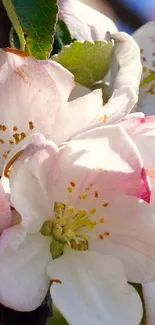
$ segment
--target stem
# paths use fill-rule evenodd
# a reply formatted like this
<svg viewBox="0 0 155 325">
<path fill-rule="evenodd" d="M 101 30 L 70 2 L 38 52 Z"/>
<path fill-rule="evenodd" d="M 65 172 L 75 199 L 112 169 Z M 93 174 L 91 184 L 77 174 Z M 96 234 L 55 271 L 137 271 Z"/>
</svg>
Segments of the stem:
<svg viewBox="0 0 155 325">
<path fill-rule="evenodd" d="M 25 49 L 25 44 L 26 44 L 23 31 L 19 21 L 18 17 L 16 13 L 13 5 L 11 0 L 2 0 L 4 6 L 15 30 L 19 38 L 20 44 L 20 48 L 23 52 Z"/>
</svg>

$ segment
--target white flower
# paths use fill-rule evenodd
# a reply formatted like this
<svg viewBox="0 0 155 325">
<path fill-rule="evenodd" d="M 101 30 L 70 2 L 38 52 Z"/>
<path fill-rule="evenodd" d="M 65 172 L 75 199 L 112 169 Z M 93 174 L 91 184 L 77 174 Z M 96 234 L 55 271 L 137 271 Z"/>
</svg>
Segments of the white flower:
<svg viewBox="0 0 155 325">
<path fill-rule="evenodd" d="M 50 291 L 54 302 L 71 324 L 122 325 L 139 324 L 142 316 L 142 307 L 141 302 L 135 290 L 126 281 L 143 282 L 155 280 L 155 235 L 154 208 L 139 198 L 148 186 L 144 181 L 142 172 L 143 164 L 135 145 L 125 131 L 119 126 L 105 126 L 81 134 L 59 148 L 52 142 L 46 140 L 43 136 L 35 135 L 25 139 L 17 145 L 7 158 L 3 176 L 9 179 L 11 194 L 10 199 L 13 205 L 22 217 L 21 223 L 4 231 L 0 238 L 0 301 L 5 305 L 18 310 L 33 310 L 42 302 L 47 292 L 51 279 L 53 282 Z"/>
<path fill-rule="evenodd" d="M 119 120 L 131 111 L 137 101 L 137 97 L 131 86 L 124 86 L 114 91 L 113 95 L 107 104 L 103 106 L 102 99 L 102 94 L 100 90 L 96 90 L 88 95 L 69 102 L 68 98 L 74 85 L 73 75 L 60 65 L 50 60 L 42 61 L 38 61 L 29 56 L 24 56 L 23 52 L 11 50 L 0 50 L 0 99 L 0 163 L 1 171 L 9 152 L 13 149 L 16 144 L 28 135 L 38 132 L 44 135 L 48 140 L 52 140 L 58 145 L 84 130 L 91 127 L 99 121 L 102 121 L 103 124 L 112 123 Z"/>
</svg>

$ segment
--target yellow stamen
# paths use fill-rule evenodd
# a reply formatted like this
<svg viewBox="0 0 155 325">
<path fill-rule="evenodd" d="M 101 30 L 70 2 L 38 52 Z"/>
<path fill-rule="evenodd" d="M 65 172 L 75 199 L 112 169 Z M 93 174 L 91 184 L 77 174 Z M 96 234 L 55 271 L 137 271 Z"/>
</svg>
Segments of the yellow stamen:
<svg viewBox="0 0 155 325">
<path fill-rule="evenodd" d="M 58 235 L 62 235 L 63 231 L 62 227 L 58 227 L 56 230 L 56 231 Z"/>
<path fill-rule="evenodd" d="M 93 207 L 90 211 L 91 216 L 92 215 L 96 213 L 96 209 L 94 208 Z"/>
<path fill-rule="evenodd" d="M 69 229 L 66 234 L 66 235 L 70 237 L 74 237 L 75 236 L 75 232 L 71 229 Z"/>
<path fill-rule="evenodd" d="M 75 212 L 75 210 L 73 206 L 68 206 L 65 212 L 69 214 L 74 214 Z"/>
<path fill-rule="evenodd" d="M 80 195 L 80 199 L 84 199 L 87 198 L 88 194 L 87 193 L 83 193 Z"/>
</svg>

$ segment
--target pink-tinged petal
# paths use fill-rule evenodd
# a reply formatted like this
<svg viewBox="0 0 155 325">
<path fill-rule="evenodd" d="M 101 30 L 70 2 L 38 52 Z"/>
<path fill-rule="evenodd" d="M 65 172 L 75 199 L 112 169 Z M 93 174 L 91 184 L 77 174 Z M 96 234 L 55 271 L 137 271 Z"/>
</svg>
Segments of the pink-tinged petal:
<svg viewBox="0 0 155 325">
<path fill-rule="evenodd" d="M 98 251 L 105 255 L 111 255 L 121 260 L 124 266 L 128 281 L 142 283 L 155 280 L 155 210 L 154 206 L 136 198 L 129 196 L 114 194 L 105 195 L 106 193 L 96 199 L 92 197 L 84 200 L 78 205 L 77 209 L 82 209 L 86 210 L 93 220 L 97 222 L 96 226 L 93 230 L 81 229 L 81 233 L 88 236 L 88 250 Z M 90 214 L 92 210 L 94 213 Z"/>
<path fill-rule="evenodd" d="M 43 301 L 46 295 L 49 286 L 50 280 L 46 272 L 46 267 L 51 258 L 49 250 L 49 244 L 47 238 L 38 233 L 37 235 L 27 235 L 26 239 L 21 243 L 20 247 L 16 250 L 8 249 L 3 252 L 5 253 L 1 255 L 0 264 L 0 302 L 4 305 L 12 309 L 23 311 L 30 311 L 36 309 Z"/>
<path fill-rule="evenodd" d="M 105 126 L 84 133 L 78 136 L 68 143 L 65 147 L 60 150 L 60 155 L 57 164 L 51 168 L 51 172 L 46 175 L 45 180 L 45 188 L 54 201 L 59 202 L 67 202 L 70 191 L 76 202 L 83 193 L 87 193 L 87 188 L 91 188 L 90 192 L 96 194 L 96 192 L 101 193 L 113 191 L 120 193 L 125 193 L 130 195 L 139 197 L 141 195 L 142 179 L 142 172 L 143 164 L 137 148 L 131 139 L 123 129 L 119 126 Z"/>
<path fill-rule="evenodd" d="M 12 219 L 10 205 L 8 201 L 7 197 L 1 184 L 0 182 L 0 233 L 5 229 L 11 226 Z"/>
<path fill-rule="evenodd" d="M 115 41 L 115 45 L 113 54 L 113 58 L 111 68 L 111 74 L 113 89 L 117 89 L 124 85 L 131 86 L 135 91 L 137 95 L 139 91 L 139 85 L 141 77 L 142 69 L 142 67 L 140 57 L 140 50 L 138 46 L 132 37 L 126 33 L 120 32 L 119 33 L 113 34 L 112 37 Z"/>
<path fill-rule="evenodd" d="M 155 128 L 155 116 L 150 116 L 144 117 L 146 116 L 142 113 L 133 113 L 128 115 L 119 122 L 122 127 L 125 128 L 125 129 L 129 135 L 133 137 L 134 135 L 139 134 L 137 135 L 145 133 L 150 130 Z"/>
<path fill-rule="evenodd" d="M 124 127 L 135 143 L 142 157 L 144 163 L 144 167 L 146 168 L 148 176 L 149 176 L 151 184 L 151 203 L 155 203 L 155 153 L 153 149 L 155 144 L 155 116 L 150 116 L 146 117 L 142 117 L 138 118 L 134 117 L 132 118 L 128 118 L 128 117 L 121 121 L 120 124 Z"/>
<path fill-rule="evenodd" d="M 142 130 L 144 126 L 143 126 L 145 122 L 145 116 L 142 112 L 142 116 L 141 113 L 134 113 L 132 113 L 126 116 L 121 120 L 119 122 L 120 125 L 125 129 L 128 134 L 132 136 L 133 134 L 137 132 L 137 130 L 138 130 L 142 128 Z M 141 115 L 139 117 L 139 114 Z M 138 117 L 137 115 L 137 114 L 138 114 Z"/>
<path fill-rule="evenodd" d="M 56 278 L 61 280 L 62 284 L 53 284 L 51 287 L 51 295 L 54 303 L 62 313 L 70 324 L 75 325 L 83 324 L 88 325 L 119 325 L 131 325 L 140 323 L 142 316 L 142 305 L 139 297 L 134 288 L 127 283 L 126 277 L 122 265 L 119 260 L 109 256 L 103 256 L 96 252 L 77 252 L 70 249 L 68 252 L 65 251 L 63 256 L 53 261 L 48 268 L 48 273 L 51 277 L 56 276 Z"/>
<path fill-rule="evenodd" d="M 145 201 L 145 202 L 150 203 L 151 195 L 151 190 L 152 190 L 150 181 L 148 176 L 147 175 L 146 171 L 143 167 L 141 176 L 142 178 L 142 182 L 141 191 L 140 198 Z M 152 199 L 151 202 L 152 204 Z"/>
<path fill-rule="evenodd" d="M 105 40 L 107 31 L 110 31 L 112 33 L 116 33 L 117 29 L 115 25 L 112 20 L 95 10 L 84 4 L 79 1 L 73 0 L 60 0 L 58 1 L 59 7 L 59 17 L 65 22 L 68 27 L 72 37 L 80 41 L 84 41 L 86 40 L 90 41 L 99 40 Z"/>
<path fill-rule="evenodd" d="M 154 33 L 155 27 L 155 22 L 153 21 L 147 23 L 141 27 L 132 35 L 138 44 L 141 50 L 141 59 L 143 66 L 142 83 L 146 77 L 149 76 L 150 72 L 154 72 L 155 74 L 155 64 L 154 66 L 155 58 L 155 45 L 154 47 L 155 37 Z M 140 87 L 140 90 L 138 106 L 137 110 L 144 112 L 147 115 L 154 115 L 155 113 L 155 84 L 153 79 L 152 81 Z"/>
<path fill-rule="evenodd" d="M 144 284 L 143 287 L 143 294 L 145 305 L 146 311 L 146 315 L 147 325 L 154 325 L 155 323 L 155 282 L 149 282 L 151 283 Z"/>
<path fill-rule="evenodd" d="M 38 135 L 34 135 L 23 140 L 20 144 L 15 147 L 13 157 L 11 152 L 8 158 L 7 163 L 4 170 L 4 177 L 9 177 L 10 193 L 10 200 L 14 208 L 19 212 L 22 217 L 21 225 L 25 226 L 28 232 L 33 233 L 39 230 L 41 226 L 44 221 L 51 217 L 54 202 L 51 196 L 49 200 L 47 193 L 43 187 L 42 178 L 44 179 L 44 174 L 48 173 L 48 169 L 52 168 L 52 164 L 55 160 L 55 156 L 57 155 L 58 149 L 54 143 L 45 140 L 44 136 Z M 48 163 L 50 158 L 50 164 Z"/>
<path fill-rule="evenodd" d="M 67 100 L 74 85 L 73 76 L 68 71 L 58 64 L 50 60 L 42 61 L 38 61 L 29 56 L 23 57 L 13 53 L 0 50 L 0 96 L 1 100 L 0 105 L 0 151 L 1 169 L 9 152 L 13 146 L 27 135 L 38 132 L 44 134 L 47 138 L 51 133 L 51 126 L 54 122 L 55 113 L 62 103 Z"/>
</svg>

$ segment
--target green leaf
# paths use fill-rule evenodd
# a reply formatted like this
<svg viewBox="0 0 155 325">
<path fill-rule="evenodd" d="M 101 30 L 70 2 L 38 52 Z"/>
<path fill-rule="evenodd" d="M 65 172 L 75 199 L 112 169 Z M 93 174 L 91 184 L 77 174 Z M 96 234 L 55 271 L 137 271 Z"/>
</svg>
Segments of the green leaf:
<svg viewBox="0 0 155 325">
<path fill-rule="evenodd" d="M 57 20 L 58 8 L 57 4 L 57 0 L 6 0 L 12 3 L 16 13 L 25 35 L 26 35 L 26 51 L 31 55 L 38 59 L 44 59 L 48 58 L 51 52 L 52 48 L 53 40 L 55 32 L 55 28 Z M 19 37 L 19 35 L 12 20 L 12 22 L 14 27 Z"/>
<path fill-rule="evenodd" d="M 20 41 L 16 32 L 13 26 L 12 25 L 10 32 L 9 38 L 10 40 L 10 44 L 11 48 L 18 49 L 20 50 Z"/>
<path fill-rule="evenodd" d="M 23 31 L 21 26 L 17 15 L 15 9 L 12 4 L 12 1 L 10 0 L 2 0 L 4 6 L 6 10 L 11 22 L 12 22 L 14 29 L 16 32 L 18 36 L 20 44 L 20 50 L 24 50 L 25 48 L 25 39 Z"/>
<path fill-rule="evenodd" d="M 109 69 L 113 47 L 111 42 L 100 41 L 96 41 L 93 43 L 88 41 L 82 42 L 75 41 L 75 42 L 68 46 L 64 46 L 59 54 L 52 57 L 53 60 L 59 63 L 66 68 L 71 72 L 72 72 L 75 77 L 75 81 L 87 87 L 92 87 L 94 83 L 104 78 L 107 73 Z"/>
<path fill-rule="evenodd" d="M 56 32 L 54 36 L 54 39 L 53 50 L 51 55 L 54 55 L 61 51 L 63 45 L 69 45 L 72 41 L 72 39 L 69 31 L 67 26 L 62 20 L 58 19 L 58 22 L 56 26 Z"/>
<path fill-rule="evenodd" d="M 140 85 L 140 87 L 143 87 L 150 83 L 151 81 L 155 81 L 155 71 L 151 71 L 149 75 L 145 78 L 144 77 L 144 81 L 143 79 Z"/>
<path fill-rule="evenodd" d="M 145 304 L 144 300 L 143 293 L 142 285 L 138 283 L 128 283 L 133 286 L 138 293 L 142 302 L 143 308 L 143 317 L 141 321 L 140 325 L 144 325 L 148 324 L 146 322 L 146 313 Z"/>
<path fill-rule="evenodd" d="M 47 325 L 68 325 L 67 321 L 65 319 L 59 311 L 54 305 L 53 308 L 53 317 L 48 319 Z"/>
<path fill-rule="evenodd" d="M 57 24 L 56 29 L 58 36 L 61 41 L 62 44 L 64 45 L 68 45 L 72 42 L 72 38 L 67 26 L 64 21 L 63 21 L 59 19 Z"/>
</svg>

